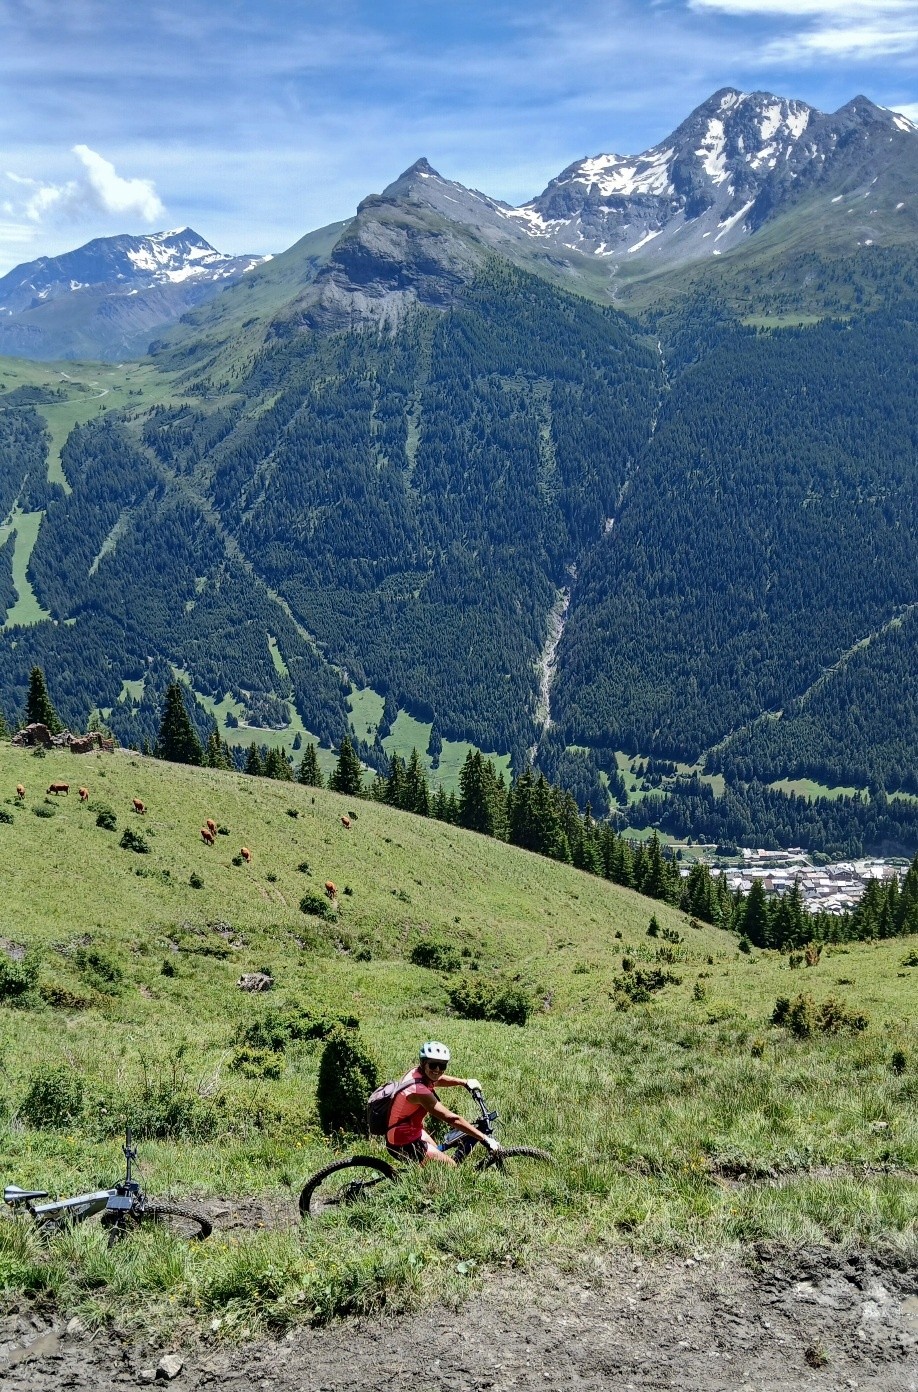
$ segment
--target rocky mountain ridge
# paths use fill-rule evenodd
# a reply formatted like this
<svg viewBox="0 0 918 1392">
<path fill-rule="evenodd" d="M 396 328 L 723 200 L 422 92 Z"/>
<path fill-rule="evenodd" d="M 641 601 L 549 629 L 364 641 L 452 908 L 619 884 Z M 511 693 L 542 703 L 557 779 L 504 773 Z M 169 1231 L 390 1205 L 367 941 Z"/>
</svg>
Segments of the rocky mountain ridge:
<svg viewBox="0 0 918 1392">
<path fill-rule="evenodd" d="M 71 252 L 21 264 L 0 279 L 0 353 L 38 358 L 90 356 L 104 358 L 143 354 L 153 330 L 176 321 L 182 315 L 268 259 L 261 256 L 231 256 L 220 252 L 189 227 L 142 236 L 123 235 L 96 239 Z"/>
</svg>

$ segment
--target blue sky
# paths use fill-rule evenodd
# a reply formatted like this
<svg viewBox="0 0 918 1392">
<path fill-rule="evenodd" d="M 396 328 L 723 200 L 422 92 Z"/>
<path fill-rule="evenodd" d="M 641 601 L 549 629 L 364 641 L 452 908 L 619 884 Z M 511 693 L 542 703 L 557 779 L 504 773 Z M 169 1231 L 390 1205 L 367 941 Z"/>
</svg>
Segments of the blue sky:
<svg viewBox="0 0 918 1392">
<path fill-rule="evenodd" d="M 0 274 L 20 261 L 69 249 L 97 236 L 190 225 L 223 251 L 278 252 L 312 228 L 348 216 L 362 197 L 381 188 L 422 154 L 448 176 L 516 204 L 532 196 L 574 159 L 602 152 L 637 153 L 660 140 L 719 86 L 768 90 L 831 111 L 859 93 L 918 119 L 918 0 L 523 0 L 180 0 L 0 0 Z"/>
</svg>

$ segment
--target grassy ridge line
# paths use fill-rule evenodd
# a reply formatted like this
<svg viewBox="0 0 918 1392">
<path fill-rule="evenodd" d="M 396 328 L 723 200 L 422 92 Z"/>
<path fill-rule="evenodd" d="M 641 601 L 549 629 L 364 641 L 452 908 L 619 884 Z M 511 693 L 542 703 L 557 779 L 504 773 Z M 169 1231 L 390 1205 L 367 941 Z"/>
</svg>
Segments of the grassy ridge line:
<svg viewBox="0 0 918 1392">
<path fill-rule="evenodd" d="M 779 954 L 738 955 L 733 938 L 712 928 L 692 929 L 668 907 L 512 847 L 373 804 L 349 804 L 359 817 L 348 833 L 338 820 L 349 801 L 335 794 L 130 756 L 35 756 L 1 746 L 0 808 L 22 781 L 27 801 L 0 830 L 5 877 L 0 937 L 43 949 L 43 979 L 86 991 L 71 956 L 53 949 L 89 934 L 124 970 L 123 989 L 93 1010 L 0 1010 L 0 1163 L 4 1181 L 70 1190 L 113 1180 L 120 1156 L 99 1108 L 173 1074 L 219 1117 L 216 1127 L 195 1139 L 143 1141 L 140 1152 L 148 1188 L 159 1195 L 266 1195 L 265 1231 L 221 1234 L 197 1250 L 155 1235 L 106 1252 L 101 1233 L 87 1228 L 45 1250 L 16 1225 L 0 1221 L 0 1286 L 50 1292 L 61 1306 L 97 1320 L 122 1309 L 130 1291 L 147 1321 L 194 1315 L 235 1334 L 348 1311 L 447 1297 L 490 1266 L 625 1240 L 646 1248 L 726 1247 L 764 1238 L 916 1244 L 918 1186 L 899 1171 L 918 1168 L 918 1038 L 914 1018 L 915 972 L 901 966 L 909 941 L 851 946 L 825 953 L 817 969 L 791 973 Z M 503 1139 L 547 1145 L 560 1161 L 554 1174 L 516 1179 L 416 1175 L 371 1209 L 300 1230 L 293 1199 L 305 1176 L 329 1158 L 312 1111 L 320 1047 L 303 1042 L 278 1055 L 279 1077 L 246 1077 L 231 1068 L 236 1029 L 290 995 L 315 1008 L 355 1012 L 388 1077 L 402 1070 L 424 1035 L 448 1038 L 461 1074 L 477 1074 L 501 1112 Z M 446 979 L 406 962 L 407 949 L 425 927 L 479 954 L 482 968 L 518 970 L 553 1000 L 525 1029 L 453 1019 L 447 1012 Z M 14 1119 L 29 1078 L 40 1061 L 66 1062 L 84 1078 L 89 1104 L 84 1118 L 62 1133 L 25 1129 Z M 650 1004 L 619 1013 L 609 997 L 625 951 L 646 963 L 657 945 L 645 932 L 651 914 L 683 936 L 673 969 L 680 978 Z M 777 994 L 838 995 L 872 1016 L 866 1033 L 797 1040 L 767 1024 Z M 119 833 L 100 831 L 89 808 L 62 797 L 52 819 L 33 815 L 50 781 L 84 783 L 118 812 Z M 299 894 L 331 877 L 343 892 L 341 922 L 324 930 L 298 911 Z M 272 1002 L 236 991 L 239 972 L 270 964 L 279 982 Z M 718 1176 L 744 1168 L 783 1174 L 781 1184 L 734 1185 Z M 122 826 L 145 829 L 153 850 L 145 857 L 117 847 Z M 196 835 L 206 815 L 232 828 L 211 852 Z M 216 918 L 231 924 L 233 947 L 205 923 Z M 254 851 L 251 867 L 231 864 L 242 843 Z M 148 803 L 146 819 L 130 812 L 133 795 Z M 889 1065 L 897 1047 L 907 1060 L 900 1074 Z M 164 958 L 179 974 L 162 976 Z"/>
</svg>

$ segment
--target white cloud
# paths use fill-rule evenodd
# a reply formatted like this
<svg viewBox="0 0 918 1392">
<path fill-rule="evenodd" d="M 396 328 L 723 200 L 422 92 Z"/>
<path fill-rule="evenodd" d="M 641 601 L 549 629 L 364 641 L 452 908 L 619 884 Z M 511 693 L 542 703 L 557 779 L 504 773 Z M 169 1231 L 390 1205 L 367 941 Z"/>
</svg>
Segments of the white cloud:
<svg viewBox="0 0 918 1392">
<path fill-rule="evenodd" d="M 154 225 L 166 212 L 152 181 L 139 178 L 126 179 L 118 175 L 113 163 L 84 144 L 77 144 L 72 150 L 84 168 L 81 175 L 62 184 L 46 183 L 9 172 L 5 176 L 11 183 L 23 190 L 18 205 L 10 199 L 8 207 L 34 224 L 45 224 L 49 222 L 77 222 L 89 216 L 111 214 L 122 218 L 134 216 L 147 225 Z"/>
<path fill-rule="evenodd" d="M 918 49 L 918 0 L 875 0 L 868 6 L 861 0 L 688 0 L 689 8 L 697 12 L 714 12 L 742 20 L 788 21 L 792 30 L 765 44 L 762 51 L 764 59 L 798 65 L 828 60 L 869 60 L 908 53 Z"/>
<path fill-rule="evenodd" d="M 152 224 L 165 213 L 165 209 L 155 190 L 154 182 L 144 179 L 124 179 L 117 174 L 112 163 L 85 145 L 79 144 L 73 147 L 73 151 L 84 165 L 88 185 L 97 199 L 97 207 L 101 211 L 124 215 L 136 214 L 146 223 Z"/>
</svg>

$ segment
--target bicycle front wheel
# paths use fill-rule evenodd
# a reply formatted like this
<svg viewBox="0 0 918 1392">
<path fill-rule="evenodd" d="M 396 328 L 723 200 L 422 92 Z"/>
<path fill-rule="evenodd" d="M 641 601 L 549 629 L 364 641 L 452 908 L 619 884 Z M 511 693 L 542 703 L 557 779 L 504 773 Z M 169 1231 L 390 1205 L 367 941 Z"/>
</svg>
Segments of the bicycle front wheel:
<svg viewBox="0 0 918 1392">
<path fill-rule="evenodd" d="M 387 1162 L 373 1156 L 355 1156 L 326 1166 L 309 1179 L 300 1194 L 299 1209 L 302 1218 L 315 1217 L 364 1200 L 380 1186 L 396 1180 L 397 1174 L 393 1166 Z"/>
<path fill-rule="evenodd" d="M 166 1230 L 175 1236 L 191 1241 L 202 1241 L 212 1234 L 212 1223 L 206 1216 L 189 1209 L 162 1202 L 147 1204 L 139 1211 L 138 1220 L 142 1225 L 155 1225 Z"/>
</svg>

